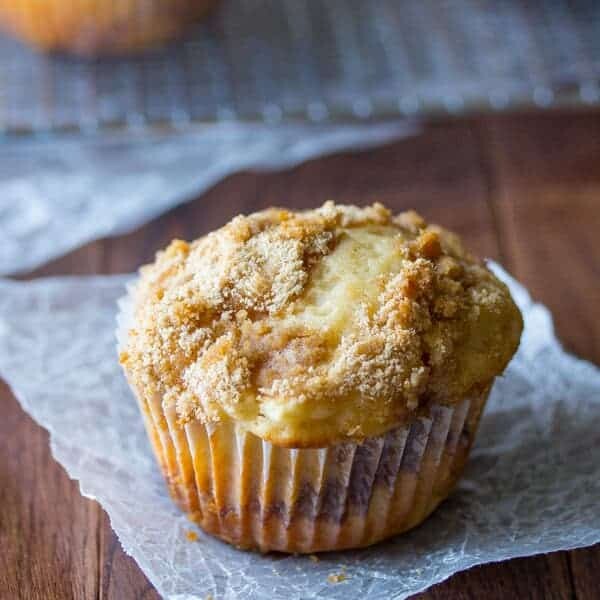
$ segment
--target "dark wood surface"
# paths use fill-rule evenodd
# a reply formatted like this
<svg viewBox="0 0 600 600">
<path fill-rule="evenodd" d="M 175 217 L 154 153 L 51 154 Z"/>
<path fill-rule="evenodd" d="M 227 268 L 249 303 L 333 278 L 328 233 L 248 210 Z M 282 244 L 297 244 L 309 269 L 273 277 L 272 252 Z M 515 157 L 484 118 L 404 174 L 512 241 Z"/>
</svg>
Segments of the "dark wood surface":
<svg viewBox="0 0 600 600">
<path fill-rule="evenodd" d="M 559 337 L 569 350 L 600 365 L 600 112 L 486 117 L 429 124 L 421 135 L 369 152 L 339 155 L 317 160 L 288 171 L 271 174 L 242 173 L 228 178 L 198 199 L 125 236 L 91 243 L 28 276 L 132 271 L 173 237 L 193 238 L 217 226 L 239 212 L 247 212 L 272 204 L 296 207 L 313 206 L 327 199 L 362 204 L 379 200 L 398 210 L 413 207 L 429 218 L 461 233 L 475 252 L 499 260 L 530 289 L 535 298 L 547 304 L 553 312 Z M 50 456 L 47 434 L 20 409 L 9 389 L 0 383 L 0 599 L 45 599 L 94 598 L 119 600 L 159 598 L 156 592 L 133 560 L 124 554 L 101 506 L 80 496 L 77 485 Z M 497 599 L 514 598 L 586 600 L 600 598 L 600 545 L 591 548 L 550 554 L 477 567 L 461 573 L 418 596 L 422 599 Z"/>
</svg>

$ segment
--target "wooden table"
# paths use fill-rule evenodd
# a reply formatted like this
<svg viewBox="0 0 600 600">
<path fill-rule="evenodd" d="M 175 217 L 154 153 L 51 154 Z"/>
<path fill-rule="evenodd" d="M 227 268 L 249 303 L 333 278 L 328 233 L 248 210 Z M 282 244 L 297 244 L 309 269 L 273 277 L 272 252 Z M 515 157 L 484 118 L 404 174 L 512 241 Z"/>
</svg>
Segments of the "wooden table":
<svg viewBox="0 0 600 600">
<path fill-rule="evenodd" d="M 547 304 L 553 312 L 559 336 L 570 351 L 600 364 L 600 112 L 583 114 L 545 114 L 474 118 L 466 121 L 442 121 L 427 126 L 422 134 L 374 151 L 341 155 L 317 160 L 288 171 L 272 174 L 243 173 L 230 177 L 192 203 L 182 206 L 128 236 L 91 243 L 30 275 L 130 272 L 173 237 L 193 238 L 216 227 L 234 215 L 275 204 L 297 207 L 314 206 L 329 198 L 354 204 L 381 201 L 399 210 L 414 206 L 428 218 L 459 231 L 475 252 L 498 260 L 528 286 L 535 298 Z M 96 502 L 81 498 L 76 485 L 50 456 L 47 433 L 22 412 L 7 386 L 0 384 L 0 599 L 41 599 L 96 598 L 122 600 L 159 597 L 135 562 L 124 554 L 103 510 Z M 418 598 L 483 598 L 600 599 L 600 545 L 587 549 L 536 556 L 473 568 L 423 593 Z"/>
</svg>

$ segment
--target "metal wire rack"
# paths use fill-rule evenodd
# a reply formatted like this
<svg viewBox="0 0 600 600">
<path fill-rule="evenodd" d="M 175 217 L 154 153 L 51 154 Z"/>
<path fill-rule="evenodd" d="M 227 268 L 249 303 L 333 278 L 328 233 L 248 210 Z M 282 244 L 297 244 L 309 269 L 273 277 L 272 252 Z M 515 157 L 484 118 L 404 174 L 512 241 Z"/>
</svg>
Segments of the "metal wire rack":
<svg viewBox="0 0 600 600">
<path fill-rule="evenodd" d="M 58 130 L 93 131 L 106 128 L 187 127 L 190 123 L 227 119 L 277 121 L 283 119 L 336 120 L 522 107 L 600 103 L 600 2 L 556 0 L 533 3 L 522 0 L 503 1 L 453 0 L 224 0 L 218 11 L 179 42 L 136 58 L 116 60 L 87 60 L 38 54 L 6 36 L 0 37 L 0 132 L 46 132 Z"/>
</svg>

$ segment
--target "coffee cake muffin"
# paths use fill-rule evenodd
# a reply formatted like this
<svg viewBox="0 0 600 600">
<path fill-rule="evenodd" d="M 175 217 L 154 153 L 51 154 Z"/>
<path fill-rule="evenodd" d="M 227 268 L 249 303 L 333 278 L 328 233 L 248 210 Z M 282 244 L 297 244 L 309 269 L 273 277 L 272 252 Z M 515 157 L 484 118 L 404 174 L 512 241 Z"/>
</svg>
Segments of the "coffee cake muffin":
<svg viewBox="0 0 600 600">
<path fill-rule="evenodd" d="M 83 55 L 118 54 L 133 52 L 171 40 L 192 23 L 206 14 L 217 0 L 68 0 L 0 0 L 0 26 L 32 45 L 47 51 L 65 51 Z"/>
<path fill-rule="evenodd" d="M 458 237 L 410 212 L 394 216 L 380 204 L 364 208 L 327 203 L 318 209 L 304 212 L 271 209 L 234 219 L 224 227 L 193 242 L 174 241 L 152 264 L 141 268 L 141 275 L 122 304 L 120 360 L 140 405 L 152 443 L 173 498 L 205 530 L 240 547 L 291 552 L 312 552 L 365 546 L 416 526 L 450 493 L 464 467 L 490 387 L 517 349 L 522 328 L 521 316 L 506 287 L 484 265 L 465 250 Z"/>
</svg>

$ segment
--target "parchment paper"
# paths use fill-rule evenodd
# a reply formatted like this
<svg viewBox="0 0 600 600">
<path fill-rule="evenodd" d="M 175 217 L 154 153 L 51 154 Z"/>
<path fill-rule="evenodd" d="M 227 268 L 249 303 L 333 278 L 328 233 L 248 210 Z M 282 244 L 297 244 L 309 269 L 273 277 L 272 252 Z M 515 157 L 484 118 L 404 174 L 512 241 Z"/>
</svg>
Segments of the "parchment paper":
<svg viewBox="0 0 600 600">
<path fill-rule="evenodd" d="M 405 119 L 371 124 L 322 125 L 293 123 L 277 125 L 226 123 L 194 127 L 186 134 L 128 133 L 81 136 L 56 136 L 15 139 L 0 145 L 0 275 L 31 269 L 78 246 L 98 238 L 125 233 L 177 205 L 193 199 L 225 177 L 242 169 L 271 170 L 292 166 L 315 157 L 344 150 L 366 149 L 416 132 L 417 126 Z"/>
<path fill-rule="evenodd" d="M 520 350 L 505 374 L 495 385 L 465 477 L 456 492 L 421 527 L 392 541 L 365 550 L 322 555 L 317 563 L 306 557 L 260 555 L 236 550 L 199 532 L 199 541 L 189 541 L 184 534 L 195 527 L 172 505 L 153 458 L 134 399 L 129 392 L 116 360 L 114 335 L 117 298 L 122 295 L 128 276 L 47 279 L 24 283 L 0 280 L 0 374 L 7 380 L 25 410 L 50 431 L 53 454 L 73 478 L 79 480 L 83 495 L 97 499 L 106 510 L 126 552 L 134 557 L 161 594 L 170 599 L 204 599 L 210 594 L 217 600 L 280 599 L 402 599 L 471 566 L 490 561 L 593 544 L 600 541 L 600 369 L 565 353 L 555 338 L 548 309 L 532 302 L 525 290 L 496 266 L 497 273 L 507 280 L 525 318 L 525 331 Z M 330 584 L 327 575 L 345 573 L 346 580 Z"/>
</svg>

